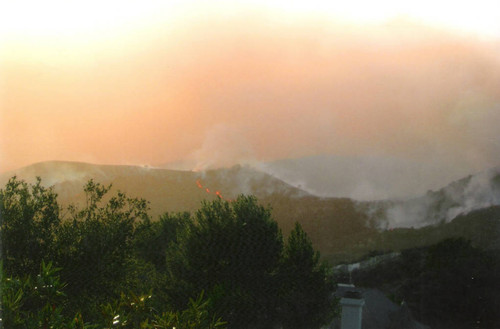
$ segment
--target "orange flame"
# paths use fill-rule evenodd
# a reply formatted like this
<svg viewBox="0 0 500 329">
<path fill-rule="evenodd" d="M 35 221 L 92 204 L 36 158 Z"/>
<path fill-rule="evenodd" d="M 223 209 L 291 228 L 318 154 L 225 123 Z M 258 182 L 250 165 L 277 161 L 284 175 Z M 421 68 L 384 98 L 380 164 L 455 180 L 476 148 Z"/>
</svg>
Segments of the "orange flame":
<svg viewBox="0 0 500 329">
<path fill-rule="evenodd" d="M 222 195 L 220 191 L 211 192 L 209 188 L 208 187 L 204 187 L 200 179 L 197 179 L 196 181 L 196 185 L 201 189 L 205 189 L 206 193 L 210 194 L 214 194 L 219 198 L 226 201 L 230 202 L 234 201 L 230 199 L 225 199 Z"/>
</svg>

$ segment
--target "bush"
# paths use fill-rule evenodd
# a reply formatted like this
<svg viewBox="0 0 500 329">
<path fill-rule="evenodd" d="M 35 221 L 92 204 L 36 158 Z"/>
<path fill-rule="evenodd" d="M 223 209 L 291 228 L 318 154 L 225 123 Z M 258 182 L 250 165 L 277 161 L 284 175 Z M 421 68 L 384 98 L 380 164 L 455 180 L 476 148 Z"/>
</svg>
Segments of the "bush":
<svg viewBox="0 0 500 329">
<path fill-rule="evenodd" d="M 213 328 L 225 326 L 216 314 L 222 317 L 230 328 L 269 328 L 284 324 L 289 328 L 318 328 L 332 319 L 335 300 L 329 299 L 334 289 L 326 265 L 322 264 L 306 234 L 298 224 L 285 243 L 270 209 L 262 206 L 251 196 L 241 196 L 234 202 L 219 200 L 204 203 L 196 213 L 165 214 L 155 223 L 148 216 L 148 204 L 145 200 L 128 197 L 120 192 L 108 198 L 111 186 L 104 186 L 91 180 L 84 187 L 86 202 L 84 207 L 70 206 L 66 218 L 61 217 L 56 195 L 51 188 L 43 188 L 40 178 L 33 186 L 13 177 L 0 192 L 2 255 L 6 271 L 2 282 L 3 318 L 7 328 L 80 328 L 120 326 L 126 328 Z"/>
<path fill-rule="evenodd" d="M 313 250 L 312 243 L 298 224 L 284 247 L 282 235 L 268 208 L 259 205 L 254 197 L 240 196 L 234 203 L 221 200 L 203 203 L 202 207 L 196 214 L 193 222 L 188 229 L 182 232 L 179 244 L 167 260 L 170 280 L 170 294 L 180 301 L 205 290 L 212 301 L 211 307 L 226 320 L 231 328 L 271 328 L 282 323 L 291 328 L 317 328 L 331 320 L 334 302 L 330 297 L 333 291 L 333 284 L 329 281 L 325 265 L 319 264 L 319 254 Z"/>
</svg>

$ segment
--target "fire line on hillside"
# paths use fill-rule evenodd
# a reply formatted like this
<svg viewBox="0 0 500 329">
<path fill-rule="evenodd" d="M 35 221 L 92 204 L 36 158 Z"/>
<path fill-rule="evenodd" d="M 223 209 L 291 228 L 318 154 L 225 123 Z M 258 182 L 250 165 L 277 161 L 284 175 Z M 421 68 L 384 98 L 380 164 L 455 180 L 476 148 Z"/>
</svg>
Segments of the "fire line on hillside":
<svg viewBox="0 0 500 329">
<path fill-rule="evenodd" d="M 224 198 L 221 193 L 221 192 L 217 190 L 218 191 L 212 192 L 208 187 L 204 187 L 200 179 L 197 179 L 196 181 L 196 185 L 201 189 L 205 189 L 206 193 L 209 194 L 213 194 L 217 196 L 219 198 L 226 201 L 231 202 L 234 200 Z"/>
</svg>

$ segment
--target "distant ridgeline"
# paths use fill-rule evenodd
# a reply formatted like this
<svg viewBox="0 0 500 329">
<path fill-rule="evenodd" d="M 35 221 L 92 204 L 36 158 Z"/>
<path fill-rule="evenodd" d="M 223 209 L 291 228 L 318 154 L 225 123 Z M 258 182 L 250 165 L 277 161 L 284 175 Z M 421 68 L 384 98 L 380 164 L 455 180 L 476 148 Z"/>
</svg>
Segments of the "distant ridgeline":
<svg viewBox="0 0 500 329">
<path fill-rule="evenodd" d="M 249 167 L 240 166 L 203 172 L 180 171 L 146 167 L 99 165 L 69 162 L 43 162 L 4 174 L 0 178 L 2 185 L 14 175 L 33 183 L 36 176 L 40 176 L 44 185 L 53 185 L 60 204 L 65 207 L 71 203 L 82 204 L 84 197 L 82 187 L 91 178 L 102 184 L 112 184 L 112 191 L 120 190 L 130 196 L 143 198 L 149 201 L 149 213 L 155 221 L 164 212 L 196 211 L 203 199 L 214 200 L 221 197 L 227 200 L 235 199 L 239 194 L 254 194 L 262 205 L 271 205 L 273 217 L 286 235 L 292 230 L 295 222 L 299 222 L 312 240 L 314 247 L 320 251 L 323 258 L 335 263 L 352 262 L 371 252 L 383 253 L 432 244 L 449 237 L 461 236 L 471 240 L 474 245 L 484 248 L 495 248 L 499 246 L 500 232 L 499 228 L 500 176 L 497 170 L 490 170 L 455 182 L 437 191 L 431 191 L 421 197 L 403 201 L 394 200 L 361 202 L 346 198 L 328 198 L 315 196 L 290 185 L 270 175 Z"/>
</svg>

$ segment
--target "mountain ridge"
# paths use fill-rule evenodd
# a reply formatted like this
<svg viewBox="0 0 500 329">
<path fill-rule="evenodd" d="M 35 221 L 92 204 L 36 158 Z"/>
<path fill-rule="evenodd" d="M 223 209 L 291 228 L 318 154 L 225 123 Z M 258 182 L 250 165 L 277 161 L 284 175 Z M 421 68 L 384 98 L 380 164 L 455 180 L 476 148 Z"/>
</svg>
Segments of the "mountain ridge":
<svg viewBox="0 0 500 329">
<path fill-rule="evenodd" d="M 150 202 L 150 214 L 153 219 L 166 212 L 196 211 L 203 200 L 221 198 L 230 200 L 241 194 L 254 194 L 262 205 L 271 206 L 273 216 L 286 236 L 296 222 L 300 223 L 324 258 L 336 262 L 352 260 L 374 250 L 394 250 L 430 242 L 453 233 L 462 236 L 468 234 L 464 227 L 468 225 L 473 228 L 473 236 L 487 236 L 483 228 L 466 222 L 471 218 L 477 218 L 473 211 L 480 209 L 469 203 L 482 198 L 473 198 L 475 191 L 488 202 L 478 203 L 483 209 L 500 204 L 500 173 L 495 169 L 479 175 L 472 175 L 451 183 L 440 189 L 410 200 L 386 200 L 373 202 L 359 201 L 348 198 L 320 197 L 306 192 L 268 174 L 247 166 L 236 166 L 229 168 L 198 172 L 123 165 L 96 165 L 78 162 L 53 161 L 39 163 L 0 175 L 0 183 L 4 186 L 8 179 L 16 173 L 18 178 L 33 183 L 38 175 L 45 186 L 53 185 L 63 208 L 72 203 L 80 204 L 84 202 L 83 186 L 90 179 L 105 185 L 113 184 L 111 194 L 119 190 L 131 197 L 143 198 Z M 495 224 L 498 212 L 482 212 L 479 217 L 493 216 Z M 460 229 L 450 229 L 457 226 L 452 220 L 460 215 Z M 493 191 L 493 197 L 488 198 L 488 191 Z M 485 190 L 477 189 L 486 186 Z"/>
<path fill-rule="evenodd" d="M 83 202 L 83 186 L 91 179 L 105 185 L 112 184 L 112 191 L 120 190 L 130 196 L 143 198 L 151 202 L 151 215 L 155 217 L 165 212 L 193 211 L 198 208 L 202 200 L 220 197 L 227 199 L 233 199 L 240 194 L 255 194 L 259 199 L 275 192 L 279 192 L 290 197 L 307 195 L 307 193 L 267 174 L 258 172 L 248 167 L 236 166 L 226 169 L 210 170 L 203 172 L 164 169 L 146 166 L 114 165 L 98 165 L 82 162 L 49 161 L 37 163 L 8 172 L 0 175 L 0 183 L 3 187 L 11 176 L 15 176 L 30 183 L 34 183 L 37 177 L 41 177 L 43 186 L 54 186 L 54 190 L 58 194 L 62 205 L 66 206 L 73 201 Z"/>
</svg>

